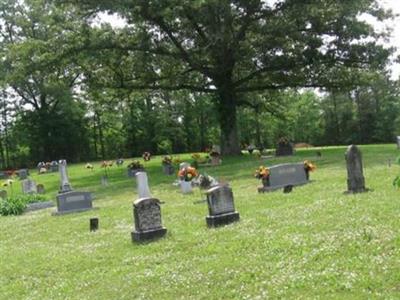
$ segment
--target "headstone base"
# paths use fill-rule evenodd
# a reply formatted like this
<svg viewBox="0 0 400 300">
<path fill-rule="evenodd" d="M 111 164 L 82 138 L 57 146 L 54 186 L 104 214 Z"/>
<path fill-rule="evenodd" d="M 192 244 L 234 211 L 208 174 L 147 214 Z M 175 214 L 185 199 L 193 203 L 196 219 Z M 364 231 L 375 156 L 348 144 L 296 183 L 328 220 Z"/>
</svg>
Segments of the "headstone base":
<svg viewBox="0 0 400 300">
<path fill-rule="evenodd" d="M 53 207 L 55 206 L 53 202 L 51 201 L 48 201 L 44 202 L 39 202 L 28 204 L 24 212 L 26 213 L 27 212 L 39 210 L 48 208 Z"/>
<path fill-rule="evenodd" d="M 163 237 L 166 234 L 167 230 L 167 229 L 163 227 L 158 229 L 145 231 L 132 231 L 131 233 L 132 241 L 135 242 L 141 242 L 149 240 L 151 240 Z"/>
<path fill-rule="evenodd" d="M 352 194 L 363 193 L 372 191 L 373 190 L 366 188 L 362 188 L 364 189 L 353 190 L 349 190 L 344 192 L 344 194 Z"/>
<path fill-rule="evenodd" d="M 220 214 L 222 215 L 208 216 L 206 218 L 207 226 L 210 227 L 216 227 L 232 223 L 240 220 L 240 216 L 238 212 L 231 212 L 233 213 Z"/>
</svg>

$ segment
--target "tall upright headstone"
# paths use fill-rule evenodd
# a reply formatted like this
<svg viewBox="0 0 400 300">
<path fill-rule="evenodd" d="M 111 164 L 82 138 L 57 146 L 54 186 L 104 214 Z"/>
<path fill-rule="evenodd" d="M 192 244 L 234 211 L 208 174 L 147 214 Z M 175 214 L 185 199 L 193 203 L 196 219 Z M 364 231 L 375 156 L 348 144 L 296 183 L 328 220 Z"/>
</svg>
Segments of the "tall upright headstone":
<svg viewBox="0 0 400 300">
<path fill-rule="evenodd" d="M 358 193 L 368 191 L 365 187 L 365 179 L 363 173 L 362 156 L 360 151 L 356 145 L 350 145 L 347 149 L 345 156 L 347 167 L 347 181 L 348 193 Z"/>
<path fill-rule="evenodd" d="M 72 191 L 72 188 L 69 182 L 69 180 L 67 172 L 67 164 L 66 160 L 60 160 L 59 163 L 60 182 L 60 188 L 59 193 L 69 192 Z"/>
<path fill-rule="evenodd" d="M 139 200 L 141 198 L 150 198 L 151 196 L 148 184 L 147 172 L 137 172 L 136 175 L 137 186 L 138 196 Z"/>
</svg>

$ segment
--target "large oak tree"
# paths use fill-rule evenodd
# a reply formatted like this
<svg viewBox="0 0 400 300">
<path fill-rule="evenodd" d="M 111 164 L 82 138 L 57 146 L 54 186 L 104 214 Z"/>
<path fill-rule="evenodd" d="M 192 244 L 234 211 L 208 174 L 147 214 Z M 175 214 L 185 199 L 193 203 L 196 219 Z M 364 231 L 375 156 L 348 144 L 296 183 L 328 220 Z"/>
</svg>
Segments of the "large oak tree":
<svg viewBox="0 0 400 300">
<path fill-rule="evenodd" d="M 82 0 L 75 2 L 91 15 L 101 11 L 116 13 L 127 20 L 127 27 L 102 42 L 98 47 L 117 49 L 137 63 L 130 73 L 118 77 L 118 87 L 130 89 L 156 89 L 173 90 L 186 89 L 198 92 L 213 93 L 220 123 L 222 150 L 224 154 L 240 154 L 237 123 L 237 107 L 248 103 L 247 93 L 291 87 L 338 87 L 347 84 L 356 84 L 359 72 L 367 68 L 383 68 L 390 51 L 376 44 L 380 35 L 360 17 L 364 14 L 372 15 L 381 21 L 390 16 L 373 0 L 348 1 L 310 0 L 263 1 L 259 0 L 234 1 L 218 0 L 171 0 L 167 1 L 151 0 L 122 0 L 117 2 L 104 0 Z M 99 68 L 104 66 L 99 62 Z"/>
</svg>

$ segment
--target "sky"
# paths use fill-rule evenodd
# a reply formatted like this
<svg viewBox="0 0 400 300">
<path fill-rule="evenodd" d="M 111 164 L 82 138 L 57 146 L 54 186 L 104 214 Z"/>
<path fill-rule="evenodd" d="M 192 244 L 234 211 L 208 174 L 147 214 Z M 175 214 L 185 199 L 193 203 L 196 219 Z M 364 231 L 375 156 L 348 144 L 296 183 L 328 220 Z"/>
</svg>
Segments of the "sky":
<svg viewBox="0 0 400 300">
<path fill-rule="evenodd" d="M 390 38 L 388 41 L 383 41 L 384 44 L 391 47 L 393 46 L 399 49 L 396 51 L 395 56 L 400 55 L 400 20 L 400 16 L 396 16 L 394 20 L 387 21 L 385 25 L 379 24 L 372 18 L 365 18 L 367 21 L 372 23 L 378 30 L 384 28 L 384 26 L 389 26 L 392 30 Z M 111 24 L 116 27 L 122 27 L 125 25 L 125 21 L 113 15 L 101 14 L 98 19 L 101 22 L 106 22 Z M 376 0 L 380 3 L 386 8 L 392 10 L 394 14 L 400 15 L 400 0 Z M 392 72 L 392 79 L 398 79 L 400 75 L 400 63 L 395 63 L 392 57 L 392 62 L 388 64 Z M 267 0 L 268 2 L 272 3 L 277 0 Z M 356 0 L 348 0 L 351 1 L 358 1 Z"/>
</svg>

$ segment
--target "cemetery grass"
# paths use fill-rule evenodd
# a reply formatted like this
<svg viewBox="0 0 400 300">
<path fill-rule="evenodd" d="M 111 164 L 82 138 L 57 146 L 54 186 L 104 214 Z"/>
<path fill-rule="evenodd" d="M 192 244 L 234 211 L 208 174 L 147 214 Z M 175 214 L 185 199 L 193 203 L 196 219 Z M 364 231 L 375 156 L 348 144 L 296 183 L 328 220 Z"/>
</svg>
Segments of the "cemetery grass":
<svg viewBox="0 0 400 300">
<path fill-rule="evenodd" d="M 318 148 L 322 153 L 321 159 L 315 156 L 316 149 L 298 150 L 295 156 L 263 161 L 248 154 L 238 157 L 224 158 L 222 166 L 199 169 L 215 177 L 228 181 L 233 189 L 236 208 L 241 218 L 240 222 L 216 229 L 207 229 L 205 221 L 207 210 L 206 204 L 192 204 L 202 197 L 197 189 L 192 195 L 181 195 L 177 187 L 171 186 L 175 176 L 162 175 L 159 156 L 144 165 L 148 171 L 151 193 L 165 203 L 162 207 L 163 224 L 168 230 L 166 237 L 150 243 L 132 244 L 130 234 L 133 227 L 132 204 L 136 197 L 135 181 L 126 177 L 127 160 L 123 167 L 112 167 L 109 173 L 110 186 L 100 187 L 100 178 L 103 173 L 97 162 L 93 171 L 85 169 L 84 164 L 70 165 L 68 171 L 73 189 L 92 191 L 95 195 L 94 205 L 98 210 L 60 216 L 50 216 L 54 208 L 16 216 L 0 217 L 0 299 L 203 299 L 332 298 L 349 299 L 382 298 L 400 298 L 400 191 L 392 187 L 392 181 L 400 171 L 400 165 L 387 166 L 389 158 L 393 162 L 399 153 L 393 145 L 361 145 L 367 187 L 374 191 L 355 195 L 346 195 L 346 172 L 344 158 L 345 147 L 330 147 Z M 289 195 L 279 191 L 257 195 L 258 180 L 253 177 L 254 170 L 262 163 L 268 165 L 286 162 L 298 162 L 308 158 L 317 164 L 317 171 L 311 174 L 312 183 L 296 188 Z M 31 170 L 32 178 L 45 185 L 48 197 L 54 200 L 59 184 L 58 172 L 38 176 L 35 170 Z M 96 232 L 89 232 L 89 217 L 100 217 L 100 229 Z M 13 193 L 21 189 L 16 182 Z M 180 155 L 182 160 L 190 155 Z"/>
</svg>

